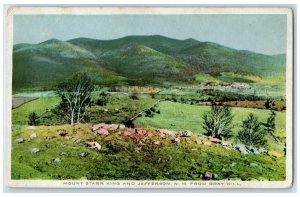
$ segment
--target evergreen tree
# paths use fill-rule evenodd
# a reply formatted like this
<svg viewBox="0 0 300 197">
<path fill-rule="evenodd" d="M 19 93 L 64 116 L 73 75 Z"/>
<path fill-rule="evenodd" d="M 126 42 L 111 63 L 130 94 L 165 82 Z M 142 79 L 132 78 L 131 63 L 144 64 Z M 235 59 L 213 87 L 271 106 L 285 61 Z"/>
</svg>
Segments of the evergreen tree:
<svg viewBox="0 0 300 197">
<path fill-rule="evenodd" d="M 29 114 L 28 118 L 29 120 L 28 121 L 28 125 L 33 126 L 35 126 L 39 124 L 39 116 L 34 112 L 33 112 Z"/>
<path fill-rule="evenodd" d="M 223 106 L 218 106 L 212 105 L 211 108 L 210 112 L 205 113 L 203 116 L 203 127 L 207 132 L 206 134 L 213 137 L 219 138 L 224 137 L 230 137 L 231 127 L 232 129 L 231 124 L 233 116 L 232 115 L 231 110 L 229 107 Z"/>
<path fill-rule="evenodd" d="M 246 145 L 257 147 L 260 146 L 264 146 L 266 143 L 265 135 L 266 133 L 262 131 L 260 127 L 260 123 L 257 118 L 257 117 L 250 113 L 247 119 L 243 121 L 242 127 L 239 133 L 238 134 L 238 139 L 243 143 Z"/>
<path fill-rule="evenodd" d="M 275 128 L 275 119 L 276 115 L 274 111 L 272 109 L 270 116 L 268 118 L 266 123 L 263 123 L 264 127 L 265 126 L 264 130 L 268 133 L 272 135 L 274 134 Z"/>
</svg>

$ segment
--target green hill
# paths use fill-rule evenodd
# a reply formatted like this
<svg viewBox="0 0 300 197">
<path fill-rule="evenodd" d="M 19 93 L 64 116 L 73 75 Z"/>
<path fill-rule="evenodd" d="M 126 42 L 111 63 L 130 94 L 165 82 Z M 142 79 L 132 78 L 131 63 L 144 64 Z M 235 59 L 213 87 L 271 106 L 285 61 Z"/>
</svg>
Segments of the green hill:
<svg viewBox="0 0 300 197">
<path fill-rule="evenodd" d="M 99 84 L 113 85 L 136 80 L 140 80 L 149 83 L 159 83 L 163 81 L 187 82 L 192 82 L 195 78 L 196 74 L 201 73 L 208 74 L 214 77 L 219 77 L 222 73 L 226 72 L 251 75 L 264 78 L 271 78 L 281 72 L 284 77 L 285 67 L 285 54 L 273 56 L 261 54 L 229 48 L 218 44 L 207 42 L 201 42 L 193 39 L 179 40 L 157 35 L 151 36 L 129 36 L 118 39 L 110 40 L 98 40 L 86 38 L 77 38 L 66 42 L 55 39 L 53 39 L 37 44 L 18 44 L 14 46 L 13 57 L 13 89 L 15 90 L 31 87 L 44 87 L 51 88 L 52 85 L 78 71 L 87 71 Z"/>
<path fill-rule="evenodd" d="M 42 43 L 34 45 L 20 45 L 14 46 L 13 57 L 13 90 L 17 91 L 21 89 L 48 88 L 52 88 L 53 85 L 69 76 L 73 73 L 79 71 L 87 71 L 98 83 L 112 83 L 124 80 L 124 78 L 113 72 L 104 68 L 103 65 L 105 62 L 94 55 L 94 54 L 87 50 L 63 41 L 53 39 Z"/>
</svg>

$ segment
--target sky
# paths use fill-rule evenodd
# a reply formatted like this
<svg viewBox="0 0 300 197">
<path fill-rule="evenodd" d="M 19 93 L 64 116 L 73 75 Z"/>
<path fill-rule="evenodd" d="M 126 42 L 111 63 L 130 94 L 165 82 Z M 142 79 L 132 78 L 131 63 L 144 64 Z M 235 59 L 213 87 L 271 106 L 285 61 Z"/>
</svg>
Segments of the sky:
<svg viewBox="0 0 300 197">
<path fill-rule="evenodd" d="M 49 39 L 55 38 L 65 41 L 80 37 L 84 37 L 104 40 L 111 39 L 115 39 L 130 35 L 161 35 L 177 39 L 183 39 L 192 38 L 201 41 L 207 41 L 216 43 L 237 49 L 253 51 L 254 52 L 272 55 L 286 53 L 287 30 L 286 15 L 240 15 L 237 14 L 233 15 L 80 15 L 14 15 L 14 44 L 23 43 L 39 43 Z"/>
</svg>

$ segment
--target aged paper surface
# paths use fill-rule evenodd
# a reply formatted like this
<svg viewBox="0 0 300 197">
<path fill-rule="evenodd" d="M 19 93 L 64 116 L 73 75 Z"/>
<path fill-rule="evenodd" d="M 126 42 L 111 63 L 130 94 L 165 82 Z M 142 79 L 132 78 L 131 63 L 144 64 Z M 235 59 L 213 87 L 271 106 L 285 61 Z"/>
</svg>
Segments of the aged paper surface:
<svg viewBox="0 0 300 197">
<path fill-rule="evenodd" d="M 85 8 L 59 8 L 18 7 L 7 10 L 8 55 L 10 82 L 8 95 L 11 101 L 7 108 L 7 115 L 12 119 L 5 125 L 8 138 L 7 149 L 11 151 L 7 159 L 7 185 L 11 187 L 102 188 L 286 188 L 291 186 L 293 165 L 292 154 L 293 103 L 292 74 L 293 66 L 292 11 L 287 8 L 134 8 L 127 7 Z"/>
</svg>

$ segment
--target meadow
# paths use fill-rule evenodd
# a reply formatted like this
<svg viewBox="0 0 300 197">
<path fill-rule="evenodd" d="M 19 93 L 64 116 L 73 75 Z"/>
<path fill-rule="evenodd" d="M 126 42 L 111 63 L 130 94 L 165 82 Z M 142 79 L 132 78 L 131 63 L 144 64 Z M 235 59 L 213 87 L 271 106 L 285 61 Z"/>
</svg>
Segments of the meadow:
<svg viewBox="0 0 300 197">
<path fill-rule="evenodd" d="M 114 180 L 206 180 L 202 175 L 208 172 L 215 174 L 217 180 L 285 180 L 285 154 L 282 147 L 267 136 L 267 146 L 268 154 L 251 154 L 245 155 L 234 149 L 226 149 L 218 144 L 201 145 L 196 143 L 198 136 L 205 134 L 202 117 L 204 113 L 210 110 L 209 106 L 190 105 L 183 102 L 177 102 L 152 98 L 147 94 L 142 94 L 119 92 L 110 93 L 104 106 L 97 104 L 99 93 L 94 92 L 93 97 L 94 103 L 89 110 L 88 115 L 90 119 L 84 123 L 71 126 L 66 122 L 60 122 L 49 125 L 50 122 L 58 119 L 49 119 L 49 114 L 60 102 L 60 98 L 54 95 L 47 95 L 19 106 L 12 111 L 12 179 L 63 179 Z M 149 140 L 137 142 L 123 135 L 121 130 L 117 130 L 106 136 L 99 136 L 94 134 L 91 129 L 93 124 L 104 122 L 119 123 L 143 111 L 133 122 L 135 127 L 146 128 L 155 134 L 157 129 L 168 129 L 179 133 L 186 130 L 192 131 L 194 135 L 189 138 L 182 138 L 180 144 L 173 143 L 173 137 L 161 138 L 157 136 Z M 266 122 L 271 110 L 250 108 L 232 107 L 233 118 L 232 131 L 233 136 L 225 140 L 234 143 L 240 143 L 236 137 L 243 120 L 251 113 L 257 116 L 261 122 Z M 283 143 L 285 140 L 285 111 L 276 111 L 276 127 L 275 134 Z M 28 114 L 35 112 L 40 116 L 41 126 L 28 127 Z M 95 141 L 102 145 L 100 151 L 93 150 L 86 146 L 85 141 Z M 151 116 L 147 116 L 145 111 L 151 107 L 155 109 Z M 34 148 L 38 148 L 40 152 L 34 153 L 30 152 Z M 15 142 L 20 138 L 24 139 L 24 143 Z M 66 137 L 59 135 L 62 131 L 67 133 Z M 32 133 L 37 134 L 36 138 L 29 138 Z M 160 141 L 159 145 L 154 143 Z"/>
</svg>

